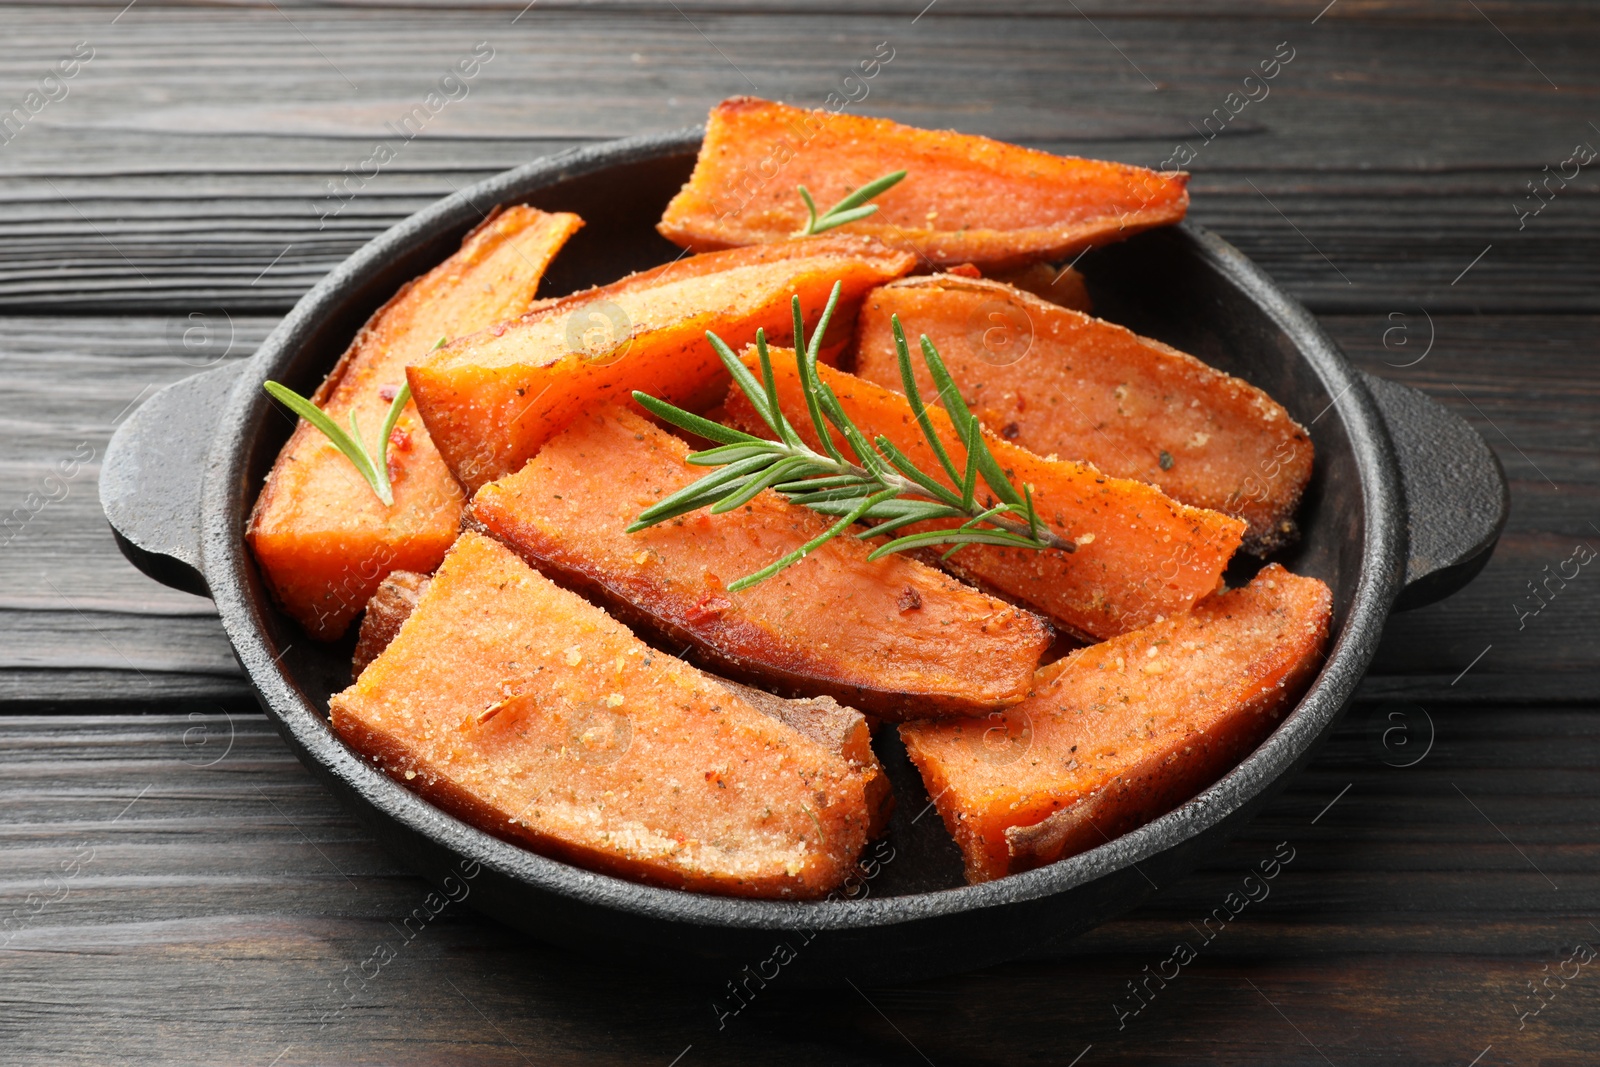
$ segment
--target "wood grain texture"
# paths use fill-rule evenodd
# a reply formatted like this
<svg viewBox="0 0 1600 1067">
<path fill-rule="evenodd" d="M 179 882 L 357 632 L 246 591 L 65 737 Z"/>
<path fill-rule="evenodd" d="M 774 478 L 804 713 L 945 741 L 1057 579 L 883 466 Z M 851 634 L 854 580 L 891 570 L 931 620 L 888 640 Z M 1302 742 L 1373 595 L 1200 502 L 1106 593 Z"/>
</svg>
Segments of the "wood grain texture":
<svg viewBox="0 0 1600 1067">
<path fill-rule="evenodd" d="M 931 12 L 919 21 L 886 4 L 876 14 L 637 11 L 631 13 L 527 10 L 513 26 L 514 9 L 382 12 L 366 7 L 195 9 L 139 5 L 112 24 L 106 8 L 29 9 L 9 27 L 14 46 L 0 72 L 15 96 L 79 39 L 97 50 L 68 88 L 0 152 L 0 287 L 0 309 L 281 311 L 359 244 L 429 201 L 506 167 L 580 143 L 700 123 L 710 102 L 746 91 L 820 106 L 881 40 L 896 50 L 855 109 L 931 126 L 950 126 L 1056 150 L 1158 165 L 1180 140 L 1195 145 L 1194 218 L 1223 232 L 1318 311 L 1372 307 L 1401 285 L 1435 310 L 1597 310 L 1595 180 L 1584 174 L 1519 231 L 1517 198 L 1588 137 L 1600 86 L 1584 58 L 1600 46 L 1600 31 L 1583 19 L 1498 14 L 1519 44 L 1511 47 L 1489 19 L 1448 18 L 1421 28 L 1413 16 L 1386 9 L 1314 24 L 1282 7 L 1261 18 L 1077 16 L 1068 5 L 1048 19 Z M 374 146 L 477 41 L 495 48 L 495 58 L 361 189 L 335 216 L 327 187 L 371 157 Z M 1262 100 L 1247 106 L 1208 144 L 1201 124 L 1283 40 L 1295 53 Z M 1498 245 L 1461 282 L 1450 284 L 1489 243 Z"/>
</svg>

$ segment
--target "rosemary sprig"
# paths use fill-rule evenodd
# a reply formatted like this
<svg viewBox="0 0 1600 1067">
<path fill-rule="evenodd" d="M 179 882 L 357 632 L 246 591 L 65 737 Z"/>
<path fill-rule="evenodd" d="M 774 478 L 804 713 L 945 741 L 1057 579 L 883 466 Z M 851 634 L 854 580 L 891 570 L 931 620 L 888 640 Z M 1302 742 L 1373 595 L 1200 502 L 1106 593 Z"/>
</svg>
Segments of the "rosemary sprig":
<svg viewBox="0 0 1600 1067">
<path fill-rule="evenodd" d="M 324 434 L 350 461 L 385 506 L 393 506 L 393 492 L 388 470 L 387 450 L 389 441 L 400 414 L 411 398 L 409 383 L 403 384 L 391 403 L 381 429 L 379 453 L 376 458 L 367 450 L 353 408 L 350 413 L 350 429 L 348 433 L 309 400 L 277 382 L 269 380 L 263 383 L 264 390 Z M 447 343 L 448 338 L 442 335 L 429 352 L 436 351 Z"/>
<path fill-rule="evenodd" d="M 892 553 L 948 544 L 946 557 L 968 543 L 1075 551 L 1076 544 L 1055 534 L 1039 520 L 1029 485 L 1018 492 L 993 458 L 977 421 L 960 397 L 938 353 L 925 335 L 920 348 L 968 460 L 959 472 L 936 432 L 915 385 L 909 349 L 898 316 L 891 319 L 900 367 L 917 421 L 949 480 L 949 485 L 921 470 L 884 435 L 869 443 L 816 369 L 822 341 L 842 291 L 836 283 L 809 344 L 805 340 L 799 297 L 793 297 L 796 366 L 811 421 L 824 452 L 817 452 L 802 439 L 780 409 L 764 329 L 756 332 L 760 379 L 711 331 L 706 338 L 776 440 L 769 440 L 707 420 L 639 391 L 632 394 L 639 404 L 662 420 L 717 443 L 716 447 L 689 455 L 690 464 L 720 468 L 644 510 L 627 529 L 631 533 L 708 506 L 714 514 L 734 510 L 768 487 L 819 513 L 841 517 L 823 534 L 758 571 L 728 584 L 729 592 L 744 589 L 774 575 L 861 521 L 872 523 L 854 534 L 863 539 L 887 535 L 918 522 L 961 518 L 962 525 L 895 537 L 876 547 L 867 558 L 875 560 Z M 995 499 L 981 503 L 976 498 L 980 478 Z M 859 462 L 851 462 L 833 438 L 836 432 Z"/>
<path fill-rule="evenodd" d="M 795 232 L 794 237 L 810 236 L 870 216 L 879 210 L 878 206 L 865 203 L 891 188 L 907 176 L 907 171 L 901 170 L 883 176 L 856 189 L 819 216 L 813 197 L 805 186 L 798 186 L 798 191 L 807 208 L 809 218 L 807 224 Z"/>
<path fill-rule="evenodd" d="M 353 408 L 350 413 L 350 428 L 348 432 L 306 398 L 277 382 L 270 380 L 263 383 L 265 391 L 324 434 L 348 458 L 385 506 L 393 506 L 393 496 L 388 469 L 387 454 L 388 441 L 401 412 L 410 398 L 409 384 L 402 386 L 392 401 L 382 427 L 378 454 L 375 458 L 367 449 Z"/>
</svg>

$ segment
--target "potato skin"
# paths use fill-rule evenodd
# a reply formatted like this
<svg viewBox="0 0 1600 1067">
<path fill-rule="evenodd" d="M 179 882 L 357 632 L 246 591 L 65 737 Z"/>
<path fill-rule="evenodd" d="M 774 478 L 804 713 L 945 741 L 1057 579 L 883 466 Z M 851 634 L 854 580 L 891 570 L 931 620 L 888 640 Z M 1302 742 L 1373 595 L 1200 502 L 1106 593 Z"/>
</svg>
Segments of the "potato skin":
<svg viewBox="0 0 1600 1067">
<path fill-rule="evenodd" d="M 465 498 L 411 404 L 404 409 L 388 449 L 395 504 L 386 508 L 345 456 L 320 432 L 302 420 L 280 452 L 253 508 L 246 537 L 276 600 L 313 638 L 329 642 L 341 637 L 388 573 L 394 570 L 433 571 L 455 538 Z M 371 317 L 311 399 L 341 426 L 355 413 L 365 434 L 377 434 L 394 395 L 383 390 L 404 385 L 406 366 L 426 355 L 442 337 L 463 336 L 527 311 L 546 266 L 583 220 L 515 205 L 497 212 L 465 238 L 460 249 L 437 267 L 409 283 Z"/>
<path fill-rule="evenodd" d="M 1295 538 L 1294 512 L 1311 474 L 1314 451 L 1309 434 L 1266 392 L 1211 367 L 1192 356 L 1124 328 L 995 281 L 938 275 L 900 280 L 868 293 L 857 321 L 855 374 L 895 391 L 903 389 L 890 322 L 897 315 L 908 338 L 926 335 L 936 346 L 970 407 L 986 427 L 1033 453 L 1089 462 L 1109 475 L 1151 483 L 1179 502 L 1231 514 L 1248 522 L 1244 547 L 1263 556 Z M 930 375 L 920 361 L 914 361 L 917 382 L 925 400 L 935 396 Z"/>
<path fill-rule="evenodd" d="M 1050 263 L 1041 261 L 1030 264 L 1026 267 L 994 272 L 986 276 L 994 281 L 1023 290 L 1051 303 L 1088 314 L 1093 314 L 1092 301 L 1083 274 L 1072 267 L 1058 268 Z"/>
<path fill-rule="evenodd" d="M 361 673 L 392 641 L 405 621 L 414 610 L 430 579 L 425 575 L 410 571 L 396 571 L 386 576 L 367 604 L 361 622 L 357 644 L 352 657 L 352 680 L 359 678 Z"/>
<path fill-rule="evenodd" d="M 663 645 L 694 647 L 697 661 L 733 677 L 794 696 L 824 696 L 888 719 L 983 713 L 1022 700 L 1052 635 L 1045 621 L 907 557 L 868 561 L 869 547 L 850 537 L 835 538 L 771 579 L 735 593 L 724 587 L 817 537 L 832 521 L 768 491 L 733 512 L 715 516 L 705 509 L 630 535 L 625 529 L 643 509 L 708 473 L 687 463 L 688 446 L 621 405 L 607 405 L 577 420 L 516 474 L 485 486 L 471 504 L 470 519 L 555 580 L 586 595 L 629 624 L 665 639 Z"/>
<path fill-rule="evenodd" d="M 861 775 L 869 814 L 868 836 L 875 839 L 887 831 L 895 806 L 891 782 L 871 746 L 872 735 L 869 720 L 856 709 L 840 704 L 831 697 L 785 698 L 764 690 L 719 678 L 720 682 L 756 710 L 782 723 L 844 759 Z"/>
<path fill-rule="evenodd" d="M 867 777 L 845 759 L 755 708 L 721 683 L 680 660 L 651 649 L 599 609 L 555 585 L 494 540 L 468 531 L 455 543 L 397 636 L 352 686 L 331 699 L 332 725 L 344 741 L 396 780 L 458 818 L 537 852 L 594 870 L 667 887 L 734 896 L 807 899 L 825 896 L 849 877 L 875 819 L 866 799 Z"/>
<path fill-rule="evenodd" d="M 948 828 L 964 853 L 968 881 L 976 883 L 1039 866 L 1093 848 L 1168 812 L 1216 781 L 1265 739 L 1320 667 L 1329 624 L 1332 597 L 1324 584 L 1271 564 L 1247 587 L 1208 597 L 1191 612 L 1075 652 L 1038 672 L 1035 693 L 1026 701 L 984 720 L 902 724 L 900 734 Z"/>
<path fill-rule="evenodd" d="M 937 267 L 971 263 L 986 268 L 1020 267 L 1040 259 L 1064 259 L 1093 246 L 1119 241 L 1149 228 L 1182 221 L 1188 205 L 1185 172 L 1160 173 L 1129 165 L 1054 155 L 976 136 L 914 128 L 883 119 L 797 108 L 749 97 L 735 97 L 712 108 L 694 173 L 666 210 L 657 229 L 671 241 L 697 252 L 785 240 L 808 220 L 795 186 L 805 185 L 822 211 L 856 188 L 898 169 L 909 170 L 909 177 L 874 200 L 880 212 L 842 227 L 843 232 L 868 234 L 911 252 Z"/>
</svg>

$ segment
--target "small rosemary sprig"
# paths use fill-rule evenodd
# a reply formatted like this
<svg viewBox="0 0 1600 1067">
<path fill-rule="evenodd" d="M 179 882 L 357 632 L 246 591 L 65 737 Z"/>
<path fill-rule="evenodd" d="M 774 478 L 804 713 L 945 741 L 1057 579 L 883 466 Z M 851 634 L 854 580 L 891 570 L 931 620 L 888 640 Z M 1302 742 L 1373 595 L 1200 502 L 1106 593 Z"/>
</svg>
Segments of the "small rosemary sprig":
<svg viewBox="0 0 1600 1067">
<path fill-rule="evenodd" d="M 867 558 L 938 545 L 950 545 L 946 557 L 968 543 L 1075 551 L 1076 544 L 1055 534 L 1041 522 L 1034 507 L 1031 486 L 1014 487 L 991 454 L 977 420 L 963 402 L 934 345 L 923 335 L 920 348 L 966 455 L 965 470 L 958 470 L 937 434 L 916 386 L 908 345 L 898 317 L 891 319 L 901 373 L 916 420 L 950 482 L 949 486 L 921 470 L 884 435 L 869 443 L 816 369 L 822 341 L 842 290 L 836 283 L 808 346 L 798 296 L 792 298 L 797 371 L 810 418 L 824 452 L 815 451 L 801 438 L 780 408 L 764 331 L 758 329 L 756 345 L 762 377 L 760 381 L 719 337 L 708 331 L 707 339 L 776 440 L 761 438 L 708 420 L 635 390 L 634 400 L 662 420 L 720 444 L 688 456 L 690 464 L 721 468 L 649 507 L 627 528 L 630 534 L 707 506 L 715 514 L 733 510 L 769 487 L 796 503 L 840 519 L 818 537 L 758 571 L 728 584 L 728 591 L 741 590 L 773 576 L 860 521 L 873 523 L 854 534 L 863 539 L 887 535 L 911 524 L 937 519 L 962 519 L 961 525 L 896 537 L 876 547 Z M 976 499 L 980 478 L 994 498 L 986 504 Z M 850 461 L 833 438 L 836 431 L 859 462 Z"/>
<path fill-rule="evenodd" d="M 798 186 L 798 191 L 807 208 L 809 218 L 807 224 L 795 232 L 794 237 L 810 236 L 870 216 L 879 210 L 878 206 L 865 203 L 891 188 L 907 176 L 907 171 L 901 170 L 883 176 L 856 189 L 819 216 L 812 196 L 805 186 Z"/>
<path fill-rule="evenodd" d="M 392 400 L 381 429 L 378 454 L 376 458 L 367 449 L 353 408 L 350 413 L 350 432 L 346 431 L 308 399 L 275 381 L 268 380 L 262 384 L 265 391 L 321 432 L 346 456 L 385 506 L 393 506 L 393 494 L 388 468 L 387 451 L 390 438 L 400 415 L 411 397 L 409 383 L 404 383 Z M 442 335 L 430 351 L 435 351 L 445 345 L 448 339 Z"/>
<path fill-rule="evenodd" d="M 350 431 L 346 431 L 310 401 L 277 382 L 269 380 L 262 384 L 265 391 L 324 434 L 350 461 L 385 506 L 393 506 L 393 494 L 388 470 L 387 453 L 388 441 L 401 412 L 410 398 L 409 384 L 403 385 L 392 401 L 382 427 L 378 454 L 375 458 L 367 449 L 353 408 L 350 413 Z"/>
</svg>

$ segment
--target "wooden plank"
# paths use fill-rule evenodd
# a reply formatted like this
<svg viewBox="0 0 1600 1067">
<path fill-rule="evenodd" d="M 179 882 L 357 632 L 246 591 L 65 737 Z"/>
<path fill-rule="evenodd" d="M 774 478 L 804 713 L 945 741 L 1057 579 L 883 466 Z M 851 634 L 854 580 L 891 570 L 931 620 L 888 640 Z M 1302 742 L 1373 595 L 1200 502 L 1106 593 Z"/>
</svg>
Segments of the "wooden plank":
<svg viewBox="0 0 1600 1067">
<path fill-rule="evenodd" d="M 1578 567 L 1576 580 L 1542 586 L 1548 575 L 1559 572 L 1580 542 L 1600 550 L 1600 431 L 1593 418 L 1600 386 L 1589 369 L 1596 343 L 1581 331 L 1565 332 L 1581 318 L 1435 318 L 1433 350 L 1412 367 L 1431 335 L 1423 307 L 1397 300 L 1393 315 L 1326 320 L 1336 338 L 1360 367 L 1424 390 L 1474 425 L 1499 455 L 1512 487 L 1512 509 L 1507 528 L 1489 565 L 1466 590 L 1438 604 L 1392 617 L 1373 667 L 1374 674 L 1433 673 L 1444 676 L 1472 667 L 1452 690 L 1471 690 L 1484 675 L 1593 670 L 1597 665 L 1592 635 L 1600 621 L 1600 576 Z M 1530 582 L 1542 589 L 1536 600 Z"/>
<path fill-rule="evenodd" d="M 184 672 L 174 673 L 124 668 L 105 670 L 71 669 L 35 670 L 16 668 L 0 670 L 0 714 L 93 713 L 112 709 L 129 712 L 183 708 L 207 713 L 256 711 L 259 707 L 253 689 L 241 672 L 227 676 Z M 218 627 L 215 635 L 207 635 L 207 643 L 224 640 Z"/>
<path fill-rule="evenodd" d="M 1592 181 L 1573 184 L 1520 231 L 1516 204 L 1546 165 L 1556 170 L 1575 142 L 1596 136 L 1588 125 L 1598 87 L 1585 57 L 1600 43 L 1600 22 L 1580 16 L 1515 17 L 1516 47 L 1471 13 L 1395 32 L 1394 9 L 1348 19 L 1339 6 L 1324 20 L 1076 16 L 1021 21 L 931 14 L 913 25 L 905 12 L 771 16 L 709 12 L 695 18 L 659 10 L 616 15 L 531 8 L 513 28 L 507 9 L 380 13 L 362 8 L 206 11 L 141 5 L 111 26 L 101 9 L 23 9 L 9 23 L 20 56 L 50 56 L 80 39 L 102 42 L 65 99 L 51 104 L 1 152 L 0 231 L 0 309 L 280 311 L 360 243 L 429 201 L 504 167 L 581 142 L 696 124 L 714 99 L 747 91 L 820 105 L 880 39 L 896 49 L 857 109 L 929 125 L 950 125 L 1059 150 L 1158 164 L 1180 139 L 1197 145 L 1194 216 L 1235 241 L 1318 310 L 1374 309 L 1398 286 L 1419 291 L 1434 309 L 1598 310 Z M 497 50 L 461 100 L 448 105 L 332 220 L 328 184 L 371 157 L 376 142 L 432 88 L 440 73 L 481 39 Z M 1195 129 L 1283 39 L 1296 51 L 1267 98 L 1247 108 L 1209 145 Z M 1451 56 L 1449 76 L 1421 76 L 1418 52 Z M 616 56 L 595 92 L 590 55 Z M 1564 88 L 1557 93 L 1515 49 L 1520 48 Z M 950 85 L 984 85 L 982 99 L 947 91 Z M 7 67 L 21 93 L 32 66 Z M 1497 246 L 1459 282 L 1450 284 L 1489 244 Z M 1473 114 L 1473 137 L 1458 136 L 1460 114 Z"/>
<path fill-rule="evenodd" d="M 1210 170 L 1196 166 L 1191 217 L 1237 245 L 1312 309 L 1324 313 L 1381 310 L 1398 288 L 1414 293 L 1433 311 L 1595 312 L 1598 275 L 1590 249 L 1597 237 L 1594 187 L 1574 187 L 1520 232 L 1516 206 L 1529 203 L 1524 186 L 1543 164 L 1445 177 L 1394 172 L 1327 176 L 1296 168 L 1268 170 L 1249 165 Z M 239 190 L 233 180 L 165 183 L 170 191 L 140 197 L 132 188 L 141 183 L 116 177 L 47 179 L 59 190 L 12 202 L 0 227 L 0 309 L 177 313 L 224 307 L 233 313 L 283 311 L 318 279 L 368 240 L 416 210 L 501 168 L 570 144 L 543 141 L 517 156 L 454 173 L 384 174 L 386 189 L 365 194 L 320 231 L 316 191 L 327 179 L 313 172 L 283 178 L 281 191 L 269 194 Z M 1090 152 L 1155 164 L 1168 149 L 1157 145 L 1144 152 Z M 1045 146 L 1066 151 L 1089 151 L 1059 141 Z M 38 181 L 24 177 L 12 184 L 20 193 Z"/>
<path fill-rule="evenodd" d="M 1083 0 L 1073 9 L 1048 0 L 1008 0 L 1002 13 L 984 0 L 937 0 L 936 4 L 906 4 L 893 0 L 847 3 L 837 0 L 692 0 L 677 5 L 684 13 L 727 13 L 768 15 L 861 13 L 926 18 L 1001 14 L 1034 18 L 1081 19 L 1084 15 L 1242 20 L 1251 18 L 1270 19 L 1327 20 L 1427 18 L 1429 22 L 1468 22 L 1481 18 L 1469 8 L 1443 7 L 1424 0 L 1342 0 L 1325 11 L 1309 7 L 1301 0 L 1258 0 L 1254 2 L 1215 0 L 1199 5 L 1178 0 Z M 290 12 L 310 12 L 332 8 L 440 11 L 501 11 L 517 15 L 528 5 L 518 0 L 286 0 L 278 5 Z M 1585 0 L 1485 0 L 1477 5 L 1485 14 L 1513 19 L 1513 24 L 1568 18 L 1589 9 Z M 561 11 L 653 11 L 659 8 L 648 0 L 540 0 L 539 8 Z M 84 8 L 116 14 L 122 6 L 105 0 L 58 0 L 58 6 Z M 206 6 L 198 0 L 144 0 L 140 7 L 182 9 Z"/>
<path fill-rule="evenodd" d="M 67 599 L 68 610 L 0 611 L 0 670 L 130 671 L 139 676 L 166 673 L 239 677 L 239 669 L 215 615 L 163 616 L 155 626 L 152 619 L 131 613 L 91 612 L 75 608 Z"/>
<path fill-rule="evenodd" d="M 0 610 L 110 611 L 154 615 L 214 614 L 209 601 L 157 586 L 122 560 L 99 508 L 97 485 L 99 463 L 114 428 L 138 402 L 168 384 L 221 362 L 246 358 L 273 325 L 273 319 L 177 314 L 171 316 L 130 318 L 11 318 L 0 325 L 0 544 Z"/>
<path fill-rule="evenodd" d="M 1600 990 L 1579 978 L 1518 1031 L 1525 982 L 1555 970 L 1577 942 L 1600 938 L 1586 923 L 1600 907 L 1600 792 L 1587 770 L 1600 755 L 1594 706 L 1536 712 L 1457 708 L 1437 718 L 1433 749 L 1412 768 L 1386 766 L 1373 742 L 1389 724 L 1381 708 L 1359 708 L 1307 770 L 1232 844 L 1131 914 L 1058 949 L 1055 958 L 900 988 L 809 993 L 770 988 L 720 1031 L 710 1005 L 719 990 L 662 976 L 624 956 L 555 951 L 454 905 L 409 941 L 395 929 L 427 893 L 337 808 L 258 715 L 15 717 L 0 720 L 0 968 L 8 993 L 0 1044 L 18 1063 L 164 1059 L 202 1046 L 209 1062 L 414 1062 L 469 1056 L 476 1062 L 667 1062 L 692 1044 L 684 1063 L 922 1062 L 907 1041 L 933 1062 L 1066 1062 L 1093 1043 L 1093 1062 L 1209 1062 L 1465 1064 L 1492 1042 L 1505 1062 L 1578 1062 L 1590 1041 Z M 1200 926 L 1283 841 L 1294 857 L 1237 917 Z M 1119 1012 L 1135 1006 L 1125 984 L 1160 966 L 1184 940 L 1199 956 L 1118 1029 Z M 368 979 L 339 986 L 382 946 L 396 956 Z"/>
</svg>

